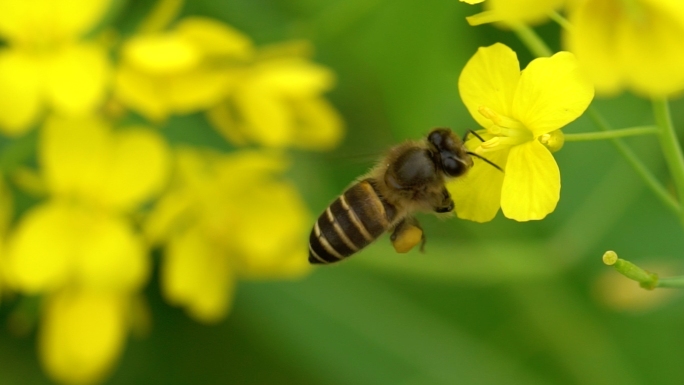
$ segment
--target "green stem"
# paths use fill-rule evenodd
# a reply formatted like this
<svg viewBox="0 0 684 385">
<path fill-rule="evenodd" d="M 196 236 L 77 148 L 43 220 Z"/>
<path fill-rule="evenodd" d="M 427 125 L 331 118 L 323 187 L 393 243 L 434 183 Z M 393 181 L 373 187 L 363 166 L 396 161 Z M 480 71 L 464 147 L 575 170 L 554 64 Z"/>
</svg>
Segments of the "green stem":
<svg viewBox="0 0 684 385">
<path fill-rule="evenodd" d="M 680 215 L 681 210 L 680 205 L 663 186 L 629 147 L 619 138 L 613 138 L 612 141 L 620 153 L 627 161 L 646 184 L 668 209 L 672 210 L 675 214 Z M 612 131 L 612 128 L 606 120 L 594 107 L 590 106 L 587 111 L 589 116 L 593 121 L 596 126 L 605 131 Z"/>
<path fill-rule="evenodd" d="M 684 157 L 671 119 L 669 107 L 667 99 L 661 98 L 654 98 L 652 101 L 653 110 L 656 122 L 661 129 L 659 137 L 664 156 L 676 187 L 679 203 L 684 202 Z M 680 220 L 684 226 L 684 211 L 680 211 Z"/>
<path fill-rule="evenodd" d="M 509 22 L 508 25 L 533 54 L 538 57 L 548 57 L 552 56 L 553 52 L 532 28 L 521 22 Z"/>
<path fill-rule="evenodd" d="M 564 17 L 556 11 L 551 11 L 548 15 L 550 19 L 551 19 L 564 29 L 567 31 L 571 31 L 572 30 L 572 26 L 570 22 Z"/>
<path fill-rule="evenodd" d="M 660 132 L 660 129 L 656 126 L 640 126 L 638 127 L 634 127 L 622 129 L 618 129 L 607 131 L 584 133 L 565 134 L 564 137 L 565 142 L 574 141 L 590 141 L 610 139 L 633 136 L 652 134 L 656 134 Z"/>
<path fill-rule="evenodd" d="M 657 281 L 657 283 L 655 287 L 664 288 L 684 288 L 684 276 L 677 276 L 673 277 L 661 278 Z"/>
</svg>

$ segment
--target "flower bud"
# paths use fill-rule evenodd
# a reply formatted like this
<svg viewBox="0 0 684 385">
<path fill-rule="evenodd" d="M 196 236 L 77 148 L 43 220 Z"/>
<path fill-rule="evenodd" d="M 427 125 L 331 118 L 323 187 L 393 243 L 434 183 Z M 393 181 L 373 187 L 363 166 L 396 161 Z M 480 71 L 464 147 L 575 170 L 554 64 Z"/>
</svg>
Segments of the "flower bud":
<svg viewBox="0 0 684 385">
<path fill-rule="evenodd" d="M 549 149 L 551 152 L 555 152 L 559 150 L 563 147 L 564 143 L 564 133 L 559 129 L 542 135 L 538 138 L 539 142 Z"/>
</svg>

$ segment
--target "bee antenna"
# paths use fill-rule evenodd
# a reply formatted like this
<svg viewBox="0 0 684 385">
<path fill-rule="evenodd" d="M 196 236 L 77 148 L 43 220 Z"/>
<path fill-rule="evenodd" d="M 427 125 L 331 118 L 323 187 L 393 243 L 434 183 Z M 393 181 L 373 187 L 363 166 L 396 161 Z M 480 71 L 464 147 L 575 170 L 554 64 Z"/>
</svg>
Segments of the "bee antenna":
<svg viewBox="0 0 684 385">
<path fill-rule="evenodd" d="M 467 138 L 468 135 L 471 134 L 477 138 L 482 142 L 485 142 L 485 140 L 478 134 L 473 130 L 467 130 L 463 138 L 464 138 L 463 141 L 465 142 Z"/>
<path fill-rule="evenodd" d="M 500 167 L 491 161 L 484 157 L 480 155 L 473 152 L 467 151 L 466 153 L 470 155 L 478 158 L 484 161 L 490 165 L 494 167 L 500 171 L 503 172 L 505 171 Z"/>
</svg>

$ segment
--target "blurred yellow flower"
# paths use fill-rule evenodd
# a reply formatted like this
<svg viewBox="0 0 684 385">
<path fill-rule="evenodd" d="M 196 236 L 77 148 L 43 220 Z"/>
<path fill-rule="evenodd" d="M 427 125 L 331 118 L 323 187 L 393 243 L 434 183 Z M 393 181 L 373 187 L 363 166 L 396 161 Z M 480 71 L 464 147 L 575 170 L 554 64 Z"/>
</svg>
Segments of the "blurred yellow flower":
<svg viewBox="0 0 684 385">
<path fill-rule="evenodd" d="M 658 289 L 654 290 L 648 290 L 640 287 L 639 283 L 629 279 L 611 269 L 603 272 L 596 278 L 593 284 L 592 292 L 594 299 L 602 305 L 614 311 L 640 313 L 651 311 L 656 309 L 682 296 L 677 290 Z M 648 271 L 652 271 L 665 272 L 664 276 L 669 272 L 678 271 L 674 266 L 662 262 L 651 262 L 648 267 Z"/>
<path fill-rule="evenodd" d="M 253 48 L 249 38 L 225 24 L 208 18 L 189 17 L 180 21 L 173 30 L 167 32 L 139 35 L 132 38 L 125 43 L 122 49 L 121 63 L 115 76 L 115 97 L 125 105 L 152 120 L 163 120 L 171 114 L 179 114 L 195 112 L 214 106 L 223 98 L 231 82 L 236 76 L 233 72 L 251 58 Z"/>
<path fill-rule="evenodd" d="M 110 0 L 0 0 L 0 37 L 7 41 L 7 47 L 0 48 L 0 122 L 0 129 L 4 134 L 15 135 L 23 133 L 33 125 L 46 107 L 64 115 L 84 114 L 91 111 L 103 101 L 109 80 L 109 64 L 105 48 L 93 42 L 82 41 L 81 37 L 96 25 L 110 5 Z"/>
<path fill-rule="evenodd" d="M 56 380 L 71 384 L 91 383 L 100 379 L 109 371 L 119 354 L 125 336 L 124 323 L 129 308 L 125 305 L 147 280 L 150 268 L 146 245 L 127 214 L 161 190 L 168 176 L 169 156 L 164 140 L 151 130 L 135 128 L 113 132 L 105 122 L 95 118 L 53 118 L 45 122 L 39 144 L 39 162 L 49 199 L 25 213 L 9 237 L 7 254 L 4 263 L 4 274 L 8 284 L 15 289 L 30 294 L 45 294 L 48 301 L 43 315 L 39 340 L 41 360 L 50 375 Z"/>
<path fill-rule="evenodd" d="M 342 137 L 343 131 L 342 119 L 332 105 L 323 98 L 322 94 L 333 87 L 335 76 L 329 69 L 311 62 L 301 57 L 291 56 L 280 56 L 258 61 L 242 73 L 239 80 L 225 101 L 208 112 L 209 119 L 218 130 L 229 140 L 237 144 L 256 143 L 269 147 L 279 148 L 292 146 L 308 149 L 327 150 L 337 145 Z"/>
<path fill-rule="evenodd" d="M 480 13 L 466 18 L 470 25 L 477 25 L 496 22 L 520 22 L 530 24 L 536 24 L 545 21 L 550 13 L 562 7 L 567 0 L 487 0 L 484 4 L 485 11 Z M 474 4 L 483 2 L 485 0 L 460 0 L 463 2 Z"/>
<path fill-rule="evenodd" d="M 498 43 L 488 47 L 480 48 L 465 66 L 459 79 L 459 90 L 464 103 L 475 120 L 486 130 L 482 132 L 484 143 L 473 137 L 467 141 L 467 146 L 504 169 L 505 174 L 483 162 L 476 162 L 474 167 L 463 177 L 457 178 L 448 186 L 454 200 L 457 214 L 461 218 L 482 222 L 492 220 L 500 207 L 506 217 L 520 221 L 541 219 L 554 210 L 560 195 L 560 175 L 558 167 L 550 151 L 544 143 L 557 142 L 550 137 L 558 134 L 557 130 L 579 117 L 591 102 L 594 93 L 590 82 L 581 75 L 574 56 L 567 52 L 560 52 L 549 58 L 540 58 L 532 61 L 521 73 L 515 52 L 503 44 Z"/>
<path fill-rule="evenodd" d="M 165 244 L 165 256 L 162 263 L 161 278 L 162 292 L 170 303 L 185 307 L 189 314 L 200 321 L 213 322 L 222 319 L 229 311 L 236 282 L 239 278 L 258 279 L 299 277 L 308 271 L 306 236 L 310 222 L 309 214 L 295 188 L 280 177 L 286 163 L 282 157 L 249 151 L 242 151 L 227 155 L 182 148 L 176 153 L 177 166 L 175 178 L 169 191 L 160 200 L 150 216 L 146 228 L 148 236 L 156 243 Z"/>
<path fill-rule="evenodd" d="M 625 89 L 630 89 L 645 96 L 664 96 L 681 91 L 684 87 L 684 13 L 684 3 L 680 0 L 583 0 L 569 9 L 569 19 L 573 27 L 572 31 L 566 32 L 564 38 L 565 47 L 575 54 L 578 60 L 594 82 L 597 92 L 604 94 L 614 94 Z"/>
<path fill-rule="evenodd" d="M 127 320 L 128 305 L 126 296 L 115 293 L 99 292 L 90 290 L 84 291 L 70 289 L 57 292 L 49 297 L 43 309 L 44 313 L 40 325 L 39 342 L 39 355 L 44 368 L 53 379 L 66 384 L 87 384 L 99 381 L 111 371 L 123 348 L 128 329 Z"/>
</svg>

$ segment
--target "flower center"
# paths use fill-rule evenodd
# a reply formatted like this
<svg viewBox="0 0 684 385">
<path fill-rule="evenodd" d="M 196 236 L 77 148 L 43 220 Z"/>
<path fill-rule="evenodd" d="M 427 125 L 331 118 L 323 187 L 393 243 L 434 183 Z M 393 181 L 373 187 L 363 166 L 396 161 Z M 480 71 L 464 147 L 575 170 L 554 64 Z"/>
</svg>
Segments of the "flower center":
<svg viewBox="0 0 684 385">
<path fill-rule="evenodd" d="M 489 134 L 494 135 L 494 137 L 482 143 L 475 151 L 479 153 L 485 153 L 504 149 L 530 141 L 534 139 L 532 131 L 525 127 L 521 122 L 506 116 L 502 115 L 487 107 L 481 106 L 478 110 L 481 115 L 490 120 L 494 124 L 486 128 Z"/>
</svg>

